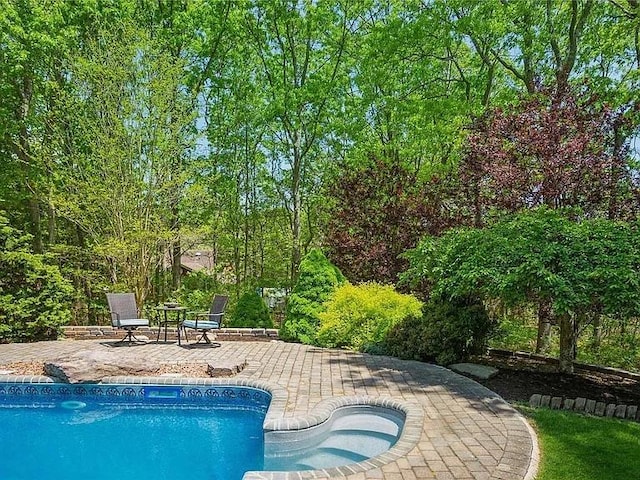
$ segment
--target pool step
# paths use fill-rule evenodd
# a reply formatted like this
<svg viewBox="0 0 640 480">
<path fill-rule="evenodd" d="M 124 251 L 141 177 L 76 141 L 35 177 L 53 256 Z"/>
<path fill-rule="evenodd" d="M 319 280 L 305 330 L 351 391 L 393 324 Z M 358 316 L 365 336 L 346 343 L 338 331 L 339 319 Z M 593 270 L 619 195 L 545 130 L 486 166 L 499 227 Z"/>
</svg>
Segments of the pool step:
<svg viewBox="0 0 640 480">
<path fill-rule="evenodd" d="M 398 436 L 400 432 L 400 427 L 397 422 L 379 415 L 363 413 L 357 413 L 339 418 L 334 421 L 331 429 L 332 431 L 349 430 L 358 430 L 370 433 L 374 433 L 378 432 L 394 436 Z"/>
<path fill-rule="evenodd" d="M 368 458 L 378 455 L 388 450 L 395 442 L 396 436 L 380 432 L 367 432 L 360 430 L 342 430 L 338 431 L 332 431 L 331 435 L 324 441 L 318 445 L 318 448 L 329 448 L 352 452 L 356 455 L 362 456 Z"/>
<path fill-rule="evenodd" d="M 296 464 L 296 469 L 318 469 L 334 467 L 362 461 L 387 451 L 395 441 L 396 437 L 389 434 L 359 430 L 342 430 L 333 431 L 329 437 L 315 448 L 307 453 L 304 457 L 297 459 Z"/>
<path fill-rule="evenodd" d="M 296 462 L 296 470 L 309 470 L 329 468 L 363 461 L 369 457 L 347 450 L 337 448 L 322 447 L 314 449 L 313 453 Z"/>
<path fill-rule="evenodd" d="M 265 466 L 267 470 L 312 470 L 336 467 L 364 461 L 388 451 L 396 442 L 402 431 L 404 418 L 396 412 L 382 407 L 359 405 L 342 408 L 328 421 L 324 429 L 294 431 L 281 437 L 287 441 L 269 443 L 269 450 L 265 452 Z"/>
</svg>

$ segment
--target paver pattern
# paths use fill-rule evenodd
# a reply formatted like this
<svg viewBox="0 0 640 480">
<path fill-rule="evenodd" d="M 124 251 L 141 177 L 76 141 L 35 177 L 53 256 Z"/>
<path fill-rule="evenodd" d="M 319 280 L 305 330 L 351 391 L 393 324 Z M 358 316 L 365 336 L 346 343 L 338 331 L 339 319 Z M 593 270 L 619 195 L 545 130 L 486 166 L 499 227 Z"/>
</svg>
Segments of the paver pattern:
<svg viewBox="0 0 640 480">
<path fill-rule="evenodd" d="M 116 347 L 108 342 L 92 341 L 59 341 L 28 344 L 0 344 L 0 364 L 22 361 L 45 361 L 81 349 L 117 349 L 118 354 L 142 356 L 154 363 L 225 363 L 246 360 L 248 366 L 234 378 L 263 381 L 286 389 L 289 395 L 282 415 L 294 417 L 310 415 L 319 402 L 342 396 L 362 396 L 389 398 L 415 405 L 423 411 L 422 433 L 414 448 L 405 456 L 363 472 L 347 475 L 350 480 L 380 479 L 393 480 L 421 480 L 425 479 L 452 480 L 532 480 L 537 467 L 538 453 L 535 435 L 524 419 L 496 394 L 467 378 L 440 367 L 423 363 L 280 342 L 221 342 L 218 348 L 207 346 L 190 347 L 152 343 L 127 347 Z M 294 478 L 310 478 L 306 474 Z"/>
</svg>

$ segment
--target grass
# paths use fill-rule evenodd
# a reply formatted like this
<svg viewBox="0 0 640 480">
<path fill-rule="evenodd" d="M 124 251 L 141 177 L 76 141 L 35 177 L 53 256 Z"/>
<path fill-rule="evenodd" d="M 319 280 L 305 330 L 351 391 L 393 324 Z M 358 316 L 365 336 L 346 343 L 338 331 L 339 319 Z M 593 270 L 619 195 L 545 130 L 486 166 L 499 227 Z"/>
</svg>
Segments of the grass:
<svg viewBox="0 0 640 480">
<path fill-rule="evenodd" d="M 523 406 L 521 410 L 531 421 L 538 434 L 541 452 L 541 463 L 536 480 L 589 480 L 640 479 L 640 423 L 604 418 L 584 416 L 574 413 L 544 409 L 531 409 Z"/>
</svg>

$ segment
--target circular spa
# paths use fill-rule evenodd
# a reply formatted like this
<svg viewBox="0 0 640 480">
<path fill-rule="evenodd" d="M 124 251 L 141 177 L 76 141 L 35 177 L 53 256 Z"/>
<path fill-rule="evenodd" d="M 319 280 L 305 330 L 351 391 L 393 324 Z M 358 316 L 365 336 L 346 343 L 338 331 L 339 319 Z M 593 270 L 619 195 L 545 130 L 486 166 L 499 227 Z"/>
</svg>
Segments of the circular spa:
<svg viewBox="0 0 640 480">
<path fill-rule="evenodd" d="M 163 479 L 216 480 L 241 480 L 247 471 L 287 471 L 325 469 L 363 461 L 385 452 L 395 444 L 403 430 L 404 413 L 394 408 L 371 405 L 349 405 L 331 409 L 324 418 L 307 427 L 263 430 L 272 395 L 263 389 L 236 385 L 73 385 L 49 383 L 45 384 L 0 384 L 0 478 L 10 480 L 82 480 L 86 479 L 153 480 Z"/>
</svg>

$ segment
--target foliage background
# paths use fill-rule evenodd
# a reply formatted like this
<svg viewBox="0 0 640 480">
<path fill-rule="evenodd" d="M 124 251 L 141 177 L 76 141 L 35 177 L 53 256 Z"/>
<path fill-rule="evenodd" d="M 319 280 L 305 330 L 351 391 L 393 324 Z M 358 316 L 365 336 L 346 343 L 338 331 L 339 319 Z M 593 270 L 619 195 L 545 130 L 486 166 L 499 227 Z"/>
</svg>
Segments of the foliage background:
<svg viewBox="0 0 640 480">
<path fill-rule="evenodd" d="M 637 106 L 640 59 L 638 9 L 634 2 L 495 0 L 288 1 L 254 0 L 187 1 L 0 0 L 0 209 L 6 212 L 8 226 L 30 234 L 25 254 L 46 256 L 44 267 L 31 263 L 28 271 L 55 265 L 73 289 L 71 308 L 60 312 L 60 321 L 81 324 L 106 323 L 104 290 L 135 290 L 142 309 L 172 297 L 200 310 L 214 292 L 229 293 L 234 304 L 245 291 L 258 287 L 292 289 L 299 281 L 302 257 L 321 246 L 352 282 L 376 280 L 394 285 L 409 263 L 403 252 L 416 247 L 421 237 L 445 235 L 453 227 L 489 228 L 503 217 L 543 205 L 547 208 L 576 207 L 571 222 L 596 219 L 634 224 L 638 208 Z M 638 365 L 638 359 L 613 348 L 624 344 L 631 353 L 638 343 L 634 296 L 623 288 L 625 259 L 592 242 L 589 253 L 573 244 L 579 255 L 591 255 L 601 267 L 584 285 L 597 290 L 597 299 L 573 319 L 579 355 Z M 542 274 L 512 290 L 529 300 L 501 306 L 483 296 L 484 307 L 502 326 L 502 342 L 528 343 L 525 333 L 536 329 L 535 349 L 555 352 L 560 318 L 550 318 L 549 291 L 559 292 Z M 190 282 L 181 277 L 183 254 L 204 251 L 212 260 L 206 275 Z M 413 286 L 425 301 L 431 293 L 431 278 Z M 307 340 L 318 318 L 309 312 Z M 523 255 L 527 268 L 540 271 Z M 568 279 L 553 270 L 549 278 Z M 605 289 L 604 272 L 613 280 Z M 622 295 L 618 307 L 610 298 Z"/>
</svg>

